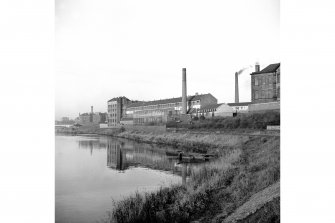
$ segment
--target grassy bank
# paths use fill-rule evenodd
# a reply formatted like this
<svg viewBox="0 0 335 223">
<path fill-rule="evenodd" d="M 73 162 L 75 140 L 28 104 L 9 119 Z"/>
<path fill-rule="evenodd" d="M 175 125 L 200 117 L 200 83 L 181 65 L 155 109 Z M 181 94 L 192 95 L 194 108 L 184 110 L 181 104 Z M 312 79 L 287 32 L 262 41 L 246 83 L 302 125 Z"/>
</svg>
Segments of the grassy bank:
<svg viewBox="0 0 335 223">
<path fill-rule="evenodd" d="M 224 152 L 238 145 L 243 143 L 249 139 L 249 136 L 245 135 L 230 134 L 226 134 L 204 133 L 199 133 L 195 134 L 190 132 L 180 132 L 176 133 L 172 132 L 161 133 L 130 131 L 126 131 L 123 129 L 101 129 L 92 127 L 88 127 L 84 128 L 81 128 L 73 130 L 69 129 L 65 131 L 58 133 L 69 134 L 93 134 L 106 135 L 115 137 L 124 138 L 140 142 L 167 145 L 189 152 L 206 153 L 216 153 L 216 154 Z"/>
<path fill-rule="evenodd" d="M 266 129 L 266 125 L 280 125 L 280 113 L 276 111 L 268 111 L 261 113 L 242 113 L 234 117 L 215 117 L 207 119 L 203 118 L 197 119 L 193 119 L 192 124 L 188 123 L 178 123 L 174 121 L 167 122 L 167 127 L 172 128 L 176 128 L 199 129 L 260 129 L 258 130 Z"/>
<path fill-rule="evenodd" d="M 199 148 L 203 147 L 207 148 L 207 151 L 216 149 L 227 151 L 219 159 L 200 168 L 194 169 L 186 186 L 176 185 L 166 188 L 162 188 L 155 192 L 141 194 L 136 193 L 115 204 L 113 208 L 105 222 L 190 222 L 196 220 L 203 222 L 215 221 L 220 222 L 244 203 L 254 194 L 262 190 L 280 179 L 280 153 L 279 151 L 280 141 L 279 137 L 263 137 L 257 136 L 248 138 L 220 135 L 208 135 L 206 136 L 181 134 L 173 135 L 170 134 L 164 135 L 133 134 L 131 137 L 129 133 L 124 132 L 119 134 L 122 137 L 127 137 L 142 141 L 146 140 L 158 143 L 174 144 L 182 146 L 184 140 L 186 145 L 199 145 Z"/>
<path fill-rule="evenodd" d="M 132 132 L 125 131 L 115 135 L 115 136 L 129 139 L 141 142 L 150 143 L 169 145 L 175 148 L 179 148 L 188 151 L 202 153 L 222 153 L 242 144 L 249 139 L 249 136 L 237 135 L 206 134 L 179 133 L 174 133 L 170 132 L 159 134 L 152 133 Z"/>
</svg>

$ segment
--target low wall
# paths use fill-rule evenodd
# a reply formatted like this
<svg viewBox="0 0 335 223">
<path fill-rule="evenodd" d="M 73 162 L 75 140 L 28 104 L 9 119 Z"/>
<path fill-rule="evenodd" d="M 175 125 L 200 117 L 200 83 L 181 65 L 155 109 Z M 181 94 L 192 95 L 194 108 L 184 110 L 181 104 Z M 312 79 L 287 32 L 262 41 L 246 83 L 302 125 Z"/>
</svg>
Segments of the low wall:
<svg viewBox="0 0 335 223">
<path fill-rule="evenodd" d="M 137 131 L 146 132 L 151 133 L 149 132 L 160 133 L 165 133 L 166 131 L 166 125 L 158 126 L 148 126 L 132 125 L 124 125 L 125 130 L 132 131 Z"/>
<path fill-rule="evenodd" d="M 280 110 L 280 103 L 279 101 L 277 102 L 260 103 L 254 104 L 250 104 L 249 107 L 249 111 L 252 112 L 264 111 L 271 110 Z"/>
<path fill-rule="evenodd" d="M 280 126 L 278 125 L 268 125 L 267 128 L 267 130 L 274 130 L 279 131 L 280 130 Z"/>
<path fill-rule="evenodd" d="M 232 117 L 233 116 L 233 112 L 216 112 L 214 113 L 215 117 Z"/>
<path fill-rule="evenodd" d="M 108 128 L 108 124 L 102 123 L 100 123 L 99 126 L 101 128 Z"/>
</svg>

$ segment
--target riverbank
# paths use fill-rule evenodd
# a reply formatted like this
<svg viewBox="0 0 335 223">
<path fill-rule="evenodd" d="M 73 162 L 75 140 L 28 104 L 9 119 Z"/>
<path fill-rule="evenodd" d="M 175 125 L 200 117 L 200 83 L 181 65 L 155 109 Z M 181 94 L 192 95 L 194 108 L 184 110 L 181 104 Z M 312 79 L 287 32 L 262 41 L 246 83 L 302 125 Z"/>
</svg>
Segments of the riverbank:
<svg viewBox="0 0 335 223">
<path fill-rule="evenodd" d="M 122 128 L 113 128 L 101 129 L 96 126 L 88 126 L 86 127 L 82 127 L 75 129 L 69 129 L 71 128 L 57 130 L 55 134 L 68 134 L 72 135 L 91 134 L 96 134 L 128 139 L 151 144 L 159 144 L 172 146 L 172 147 L 189 152 L 204 153 L 219 153 L 227 150 L 232 147 L 236 147 L 239 143 L 243 143 L 253 137 L 267 137 L 272 136 L 277 137 L 281 136 L 279 131 L 256 130 L 252 129 L 236 129 L 228 130 L 206 129 L 189 130 L 187 129 L 169 129 L 165 132 L 157 132 L 129 130 Z"/>
<path fill-rule="evenodd" d="M 216 160 L 194 170 L 185 186 L 177 185 L 166 188 L 162 188 L 156 192 L 142 194 L 136 193 L 115 204 L 108 217 L 104 222 L 190 222 L 194 221 L 207 222 L 221 222 L 231 215 L 254 195 L 280 180 L 280 139 L 279 134 L 263 134 L 267 132 L 242 130 L 240 135 L 238 130 L 222 133 L 206 131 L 202 132 L 185 131 L 181 132 L 149 133 L 132 131 L 100 129 L 94 130 L 77 131 L 77 134 L 94 134 L 107 135 L 135 140 L 141 142 L 170 145 L 176 148 L 189 152 L 208 153 L 220 156 Z M 279 211 L 267 212 L 268 218 L 280 219 Z"/>
<path fill-rule="evenodd" d="M 105 222 L 190 222 L 194 221 L 207 222 L 221 222 L 232 214 L 255 194 L 261 191 L 280 180 L 280 138 L 275 136 L 258 136 L 214 135 L 181 134 L 177 133 L 155 134 L 150 134 L 122 132 L 117 135 L 120 137 L 130 138 L 140 141 L 147 141 L 172 144 L 181 147 L 184 145 L 197 145 L 207 152 L 219 151 L 220 157 L 216 160 L 200 168 L 194 170 L 186 186 L 176 185 L 166 188 L 162 188 L 156 192 L 142 194 L 138 193 L 128 197 L 121 201 L 116 203 Z M 267 212 L 268 218 L 280 219 L 278 212 Z"/>
</svg>

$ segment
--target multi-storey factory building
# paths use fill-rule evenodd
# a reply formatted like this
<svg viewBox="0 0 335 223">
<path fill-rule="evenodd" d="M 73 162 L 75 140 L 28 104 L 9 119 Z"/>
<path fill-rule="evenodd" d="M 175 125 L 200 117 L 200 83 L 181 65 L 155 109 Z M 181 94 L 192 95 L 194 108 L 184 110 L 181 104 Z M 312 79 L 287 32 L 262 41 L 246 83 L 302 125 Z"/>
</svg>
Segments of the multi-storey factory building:
<svg viewBox="0 0 335 223">
<path fill-rule="evenodd" d="M 108 101 L 108 126 L 113 126 L 121 124 L 126 125 L 161 124 L 163 124 L 167 122 L 169 118 L 177 119 L 183 121 L 190 120 L 191 116 L 197 115 L 202 107 L 210 105 L 217 104 L 217 99 L 209 93 L 207 94 L 196 94 L 191 96 L 187 96 L 186 72 L 186 68 L 182 68 L 182 97 L 150 101 L 131 101 L 125 97 L 120 97 L 114 98 Z"/>
<path fill-rule="evenodd" d="M 142 124 L 155 123 L 165 123 L 168 121 L 168 117 L 177 116 L 184 114 L 183 107 L 183 101 L 181 96 L 177 98 L 172 98 L 160 100 L 151 101 L 147 102 L 141 102 L 133 103 L 128 105 L 126 111 L 126 120 L 132 119 L 134 125 Z M 198 111 L 205 106 L 213 104 L 217 104 L 217 99 L 209 93 L 207 94 L 198 94 L 187 97 L 186 104 L 187 102 L 186 114 L 191 114 L 191 113 L 196 115 Z"/>
<path fill-rule="evenodd" d="M 108 126 L 115 126 L 119 124 L 121 119 L 125 116 L 125 111 L 128 104 L 131 103 L 131 100 L 123 96 L 119 97 L 116 97 L 111 99 L 107 102 L 108 106 Z"/>
<path fill-rule="evenodd" d="M 252 102 L 255 103 L 264 103 L 268 102 L 279 101 L 280 99 L 280 63 L 275 63 L 277 64 L 271 64 L 266 67 L 262 70 L 260 71 L 259 65 L 257 63 L 255 67 L 255 72 L 251 73 L 251 90 Z"/>
</svg>

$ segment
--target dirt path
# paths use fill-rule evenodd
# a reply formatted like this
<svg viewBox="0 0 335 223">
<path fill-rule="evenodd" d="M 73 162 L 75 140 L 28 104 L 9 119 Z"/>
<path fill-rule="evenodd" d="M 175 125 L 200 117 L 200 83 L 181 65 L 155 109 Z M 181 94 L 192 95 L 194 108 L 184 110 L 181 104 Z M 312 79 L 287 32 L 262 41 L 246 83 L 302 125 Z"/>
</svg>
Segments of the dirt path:
<svg viewBox="0 0 335 223">
<path fill-rule="evenodd" d="M 230 223 L 242 221 L 242 220 L 255 213 L 267 204 L 275 199 L 280 197 L 280 181 L 276 183 L 275 183 L 261 191 L 255 194 L 246 202 L 241 206 L 233 213 L 226 218 L 223 222 L 226 223 Z"/>
</svg>

